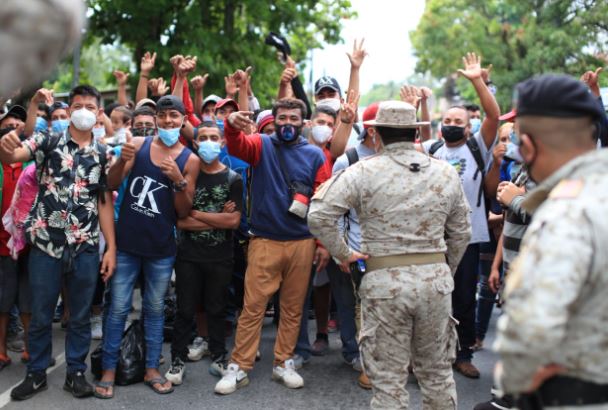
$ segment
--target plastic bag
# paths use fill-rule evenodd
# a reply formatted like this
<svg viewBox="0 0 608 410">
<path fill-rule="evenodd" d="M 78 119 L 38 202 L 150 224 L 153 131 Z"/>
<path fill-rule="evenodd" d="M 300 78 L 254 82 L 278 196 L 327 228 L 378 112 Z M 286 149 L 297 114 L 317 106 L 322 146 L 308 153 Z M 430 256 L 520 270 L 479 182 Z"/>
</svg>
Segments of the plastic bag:
<svg viewBox="0 0 608 410">
<path fill-rule="evenodd" d="M 139 320 L 134 320 L 124 333 L 121 343 L 119 353 L 119 360 L 117 366 L 115 380 L 115 384 L 123 386 L 138 383 L 144 381 L 145 367 L 145 343 L 143 326 Z M 100 379 L 102 374 L 102 343 L 90 354 L 91 366 L 91 372 L 96 379 Z"/>
</svg>

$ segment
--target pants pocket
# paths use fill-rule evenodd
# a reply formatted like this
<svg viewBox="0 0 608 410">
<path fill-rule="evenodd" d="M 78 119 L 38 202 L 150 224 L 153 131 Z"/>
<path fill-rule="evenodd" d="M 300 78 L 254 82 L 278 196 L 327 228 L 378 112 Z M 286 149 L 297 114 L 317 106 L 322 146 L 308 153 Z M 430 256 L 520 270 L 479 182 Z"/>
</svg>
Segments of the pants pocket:
<svg viewBox="0 0 608 410">
<path fill-rule="evenodd" d="M 447 359 L 450 363 L 454 363 L 456 359 L 459 341 L 457 331 L 458 320 L 451 316 L 449 316 L 446 333 L 446 355 Z"/>
</svg>

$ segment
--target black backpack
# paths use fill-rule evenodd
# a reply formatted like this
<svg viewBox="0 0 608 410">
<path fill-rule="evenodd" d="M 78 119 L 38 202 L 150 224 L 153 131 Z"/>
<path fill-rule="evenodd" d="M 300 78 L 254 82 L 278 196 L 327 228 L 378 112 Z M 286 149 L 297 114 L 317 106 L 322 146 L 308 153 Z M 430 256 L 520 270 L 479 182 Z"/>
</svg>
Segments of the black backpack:
<svg viewBox="0 0 608 410">
<path fill-rule="evenodd" d="M 470 151 L 476 163 L 477 167 L 477 171 L 476 171 L 473 179 L 476 180 L 478 175 L 481 174 L 481 182 L 479 191 L 478 196 L 477 207 L 481 206 L 481 202 L 483 195 L 485 172 L 485 162 L 481 154 L 480 148 L 477 142 L 474 138 L 470 138 L 466 140 L 466 144 Z M 429 150 L 429 155 L 434 155 L 441 147 L 445 145 L 445 141 L 441 140 L 432 144 Z"/>
<path fill-rule="evenodd" d="M 350 166 L 359 161 L 359 157 L 355 147 L 352 147 L 345 151 L 345 154 L 348 160 L 348 166 Z"/>
</svg>

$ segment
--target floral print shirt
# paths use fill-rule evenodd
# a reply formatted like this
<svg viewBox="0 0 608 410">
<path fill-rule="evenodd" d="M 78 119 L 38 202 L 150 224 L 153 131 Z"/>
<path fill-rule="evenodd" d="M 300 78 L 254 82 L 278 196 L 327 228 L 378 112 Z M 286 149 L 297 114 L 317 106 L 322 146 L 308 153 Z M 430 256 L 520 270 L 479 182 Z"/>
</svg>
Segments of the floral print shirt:
<svg viewBox="0 0 608 410">
<path fill-rule="evenodd" d="M 90 144 L 81 149 L 71 137 L 68 130 L 63 133 L 35 133 L 23 143 L 30 151 L 36 162 L 39 193 L 26 224 L 26 234 L 30 243 L 49 255 L 60 259 L 67 245 L 76 255 L 90 246 L 98 247 L 99 235 L 98 206 L 98 196 L 107 176 L 108 162 L 99 158 L 106 153 L 105 146 L 92 140 Z M 102 163 L 106 169 L 102 172 Z"/>
</svg>

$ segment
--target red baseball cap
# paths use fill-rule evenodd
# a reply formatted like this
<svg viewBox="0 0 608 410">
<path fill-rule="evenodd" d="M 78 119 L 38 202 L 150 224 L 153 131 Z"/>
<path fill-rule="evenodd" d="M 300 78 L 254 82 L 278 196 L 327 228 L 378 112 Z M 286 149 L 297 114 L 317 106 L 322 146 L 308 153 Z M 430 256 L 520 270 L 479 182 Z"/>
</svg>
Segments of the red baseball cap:
<svg viewBox="0 0 608 410">
<path fill-rule="evenodd" d="M 364 124 L 364 130 L 372 126 L 370 125 L 366 125 L 365 122 L 368 121 L 375 120 L 379 107 L 380 102 L 375 102 L 368 106 L 363 113 L 362 118 L 362 120 Z"/>
<path fill-rule="evenodd" d="M 225 98 L 218 101 L 215 107 L 215 113 L 219 109 L 226 105 L 231 104 L 234 106 L 236 111 L 238 111 L 240 110 L 237 102 L 232 99 Z"/>
<path fill-rule="evenodd" d="M 499 117 L 500 122 L 501 121 L 514 122 L 517 114 L 517 112 L 515 108 L 513 108 L 510 112 L 503 115 Z"/>
</svg>

